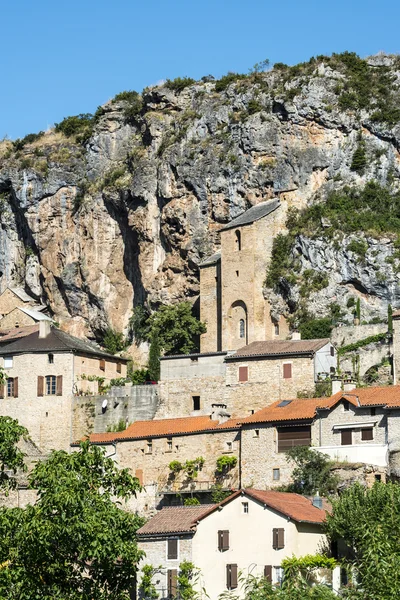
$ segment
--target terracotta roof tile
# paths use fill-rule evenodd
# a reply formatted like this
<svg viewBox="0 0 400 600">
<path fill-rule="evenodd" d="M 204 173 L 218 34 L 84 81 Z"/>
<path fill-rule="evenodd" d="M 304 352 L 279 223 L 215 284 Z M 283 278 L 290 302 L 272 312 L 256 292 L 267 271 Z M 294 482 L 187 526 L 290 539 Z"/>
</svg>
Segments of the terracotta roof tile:
<svg viewBox="0 0 400 600">
<path fill-rule="evenodd" d="M 298 494 L 268 490 L 266 491 L 251 489 L 246 489 L 243 491 L 251 497 L 256 499 L 273 509 L 285 515 L 298 522 L 323 523 L 326 517 L 326 511 L 313 506 L 312 501 L 305 497 Z"/>
<path fill-rule="evenodd" d="M 116 433 L 105 433 L 91 434 L 89 438 L 91 442 L 97 443 L 135 439 L 149 438 L 183 434 L 198 433 L 204 431 L 216 431 L 233 429 L 237 429 L 240 427 L 238 419 L 230 419 L 224 423 L 220 423 L 211 419 L 209 415 L 204 416 L 188 417 L 169 419 L 164 419 L 145 421 L 137 421 L 130 425 L 125 431 Z"/>
<path fill-rule="evenodd" d="M 143 526 L 138 530 L 137 535 L 143 535 L 167 534 L 178 533 L 187 533 L 192 531 L 196 523 L 202 515 L 209 512 L 215 505 L 201 505 L 197 506 L 184 506 L 166 507 L 162 509 Z"/>
<path fill-rule="evenodd" d="M 328 337 L 323 339 L 309 340 L 277 340 L 252 342 L 252 343 L 237 350 L 235 354 L 226 357 L 226 361 L 235 360 L 242 357 L 263 356 L 297 355 L 312 355 L 318 350 L 331 341 Z"/>
</svg>

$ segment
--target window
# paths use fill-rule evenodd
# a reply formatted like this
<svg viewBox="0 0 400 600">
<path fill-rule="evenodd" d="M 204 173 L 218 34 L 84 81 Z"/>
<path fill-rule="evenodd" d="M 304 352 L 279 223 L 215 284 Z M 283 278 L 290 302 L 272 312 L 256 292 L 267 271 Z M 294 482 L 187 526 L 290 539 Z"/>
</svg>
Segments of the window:
<svg viewBox="0 0 400 600">
<path fill-rule="evenodd" d="M 196 411 L 200 410 L 201 406 L 201 397 L 196 395 L 197 396 L 192 396 L 193 404 L 193 410 Z"/>
<path fill-rule="evenodd" d="M 304 425 L 306 426 L 293 426 L 282 428 L 277 429 L 278 452 L 284 452 L 295 446 L 311 446 L 311 426 Z"/>
<path fill-rule="evenodd" d="M 376 414 L 376 408 L 374 407 L 373 406 L 370 410 L 370 416 L 375 416 Z"/>
<path fill-rule="evenodd" d="M 198 362 L 198 357 L 196 356 L 194 356 L 190 358 L 191 362 L 192 363 Z"/>
<path fill-rule="evenodd" d="M 382 475 L 380 474 L 375 474 L 375 481 L 376 481 L 380 482 L 382 479 Z"/>
<path fill-rule="evenodd" d="M 173 445 L 172 438 L 167 438 L 167 452 L 172 452 L 173 448 Z"/>
<path fill-rule="evenodd" d="M 226 585 L 227 589 L 234 589 L 238 587 L 238 569 L 237 564 L 228 564 L 226 567 Z"/>
<path fill-rule="evenodd" d="M 238 372 L 238 376 L 239 382 L 247 382 L 248 380 L 248 367 L 246 366 L 240 366 Z"/>
<path fill-rule="evenodd" d="M 282 567 L 274 567 L 275 583 L 276 584 L 279 586 L 281 586 L 283 579 L 284 572 Z"/>
<path fill-rule="evenodd" d="M 279 336 L 279 325 L 280 324 L 276 323 L 274 325 L 274 334 L 277 336 Z"/>
<path fill-rule="evenodd" d="M 231 442 L 226 442 L 226 451 L 228 452 L 232 452 L 233 448 L 233 443 Z"/>
<path fill-rule="evenodd" d="M 244 339 L 245 337 L 245 321 L 244 319 L 240 319 L 239 324 L 239 338 Z"/>
<path fill-rule="evenodd" d="M 54 364 L 54 355 L 51 353 L 49 353 L 48 356 L 48 363 L 50 364 Z"/>
<path fill-rule="evenodd" d="M 270 565 L 265 565 L 264 568 L 264 578 L 271 583 L 272 583 L 272 566 Z"/>
<path fill-rule="evenodd" d="M 244 514 L 248 514 L 249 512 L 249 503 L 247 502 L 242 502 L 242 511 Z"/>
<path fill-rule="evenodd" d="M 105 361 L 104 359 L 100 359 L 99 362 L 99 368 L 100 370 L 105 371 Z"/>
<path fill-rule="evenodd" d="M 333 346 L 330 346 L 330 355 L 333 357 L 335 354 L 335 350 Z"/>
<path fill-rule="evenodd" d="M 273 480 L 275 481 L 279 481 L 280 479 L 280 469 L 278 468 L 274 468 L 273 471 Z"/>
<path fill-rule="evenodd" d="M 239 272 L 237 269 L 236 274 L 236 276 L 239 277 Z"/>
<path fill-rule="evenodd" d="M 283 378 L 286 379 L 291 379 L 292 377 L 292 364 L 290 363 L 284 363 L 283 366 Z"/>
<path fill-rule="evenodd" d="M 56 393 L 56 376 L 52 375 L 48 375 L 45 379 L 46 379 L 46 395 L 55 395 Z"/>
<path fill-rule="evenodd" d="M 343 401 L 343 407 L 344 411 L 349 411 L 349 402 L 347 401 Z"/>
<path fill-rule="evenodd" d="M 272 534 L 273 532 L 273 544 L 272 542 L 273 549 L 279 550 L 284 548 L 284 529 L 282 528 L 274 528 Z"/>
<path fill-rule="evenodd" d="M 254 433 L 253 437 L 258 438 L 259 438 L 260 430 L 256 429 L 255 431 L 254 429 Z"/>
<path fill-rule="evenodd" d="M 372 427 L 370 428 L 366 428 L 361 430 L 361 440 L 364 441 L 372 441 L 373 439 L 373 429 Z"/>
<path fill-rule="evenodd" d="M 14 378 L 8 378 L 7 381 L 7 397 L 14 397 Z"/>
<path fill-rule="evenodd" d="M 177 594 L 177 569 L 169 569 L 167 572 L 167 590 L 168 598 L 175 598 Z"/>
<path fill-rule="evenodd" d="M 178 539 L 174 538 L 176 539 L 168 539 L 167 542 L 167 559 L 170 560 L 177 560 L 178 558 Z"/>
<path fill-rule="evenodd" d="M 147 440 L 147 451 L 146 449 L 147 454 L 152 454 L 152 440 Z"/>
<path fill-rule="evenodd" d="M 236 250 L 239 251 L 241 250 L 241 233 L 238 229 L 236 232 L 235 230 L 235 240 Z"/>
<path fill-rule="evenodd" d="M 352 429 L 345 429 L 341 431 L 341 445 L 352 445 Z"/>
<path fill-rule="evenodd" d="M 229 549 L 229 531 L 227 530 L 219 530 L 218 533 L 218 550 L 220 551 L 224 551 Z"/>
<path fill-rule="evenodd" d="M 120 362 L 117 362 L 116 367 L 116 369 L 117 373 L 121 373 L 122 369 L 122 366 Z"/>
<path fill-rule="evenodd" d="M 5 357 L 4 360 L 4 367 L 5 369 L 14 367 L 13 366 L 13 357 Z"/>
</svg>

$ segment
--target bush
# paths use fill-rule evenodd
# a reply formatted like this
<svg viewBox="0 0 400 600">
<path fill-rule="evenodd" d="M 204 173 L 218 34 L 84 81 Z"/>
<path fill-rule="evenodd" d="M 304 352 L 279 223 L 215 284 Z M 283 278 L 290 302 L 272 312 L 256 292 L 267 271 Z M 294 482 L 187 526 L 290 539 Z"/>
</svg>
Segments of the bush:
<svg viewBox="0 0 400 600">
<path fill-rule="evenodd" d="M 225 474 L 237 465 L 237 458 L 238 457 L 234 456 L 223 455 L 218 458 L 216 462 L 216 473 L 220 475 Z"/>
<path fill-rule="evenodd" d="M 300 324 L 299 329 L 301 334 L 301 338 L 305 340 L 314 339 L 326 338 L 330 337 L 333 326 L 331 318 L 323 318 L 319 319 L 311 319 Z"/>
<path fill-rule="evenodd" d="M 118 94 L 113 98 L 112 102 L 124 102 L 125 105 L 123 109 L 123 113 L 126 121 L 130 122 L 136 119 L 140 114 L 142 110 L 143 102 L 141 97 L 134 89 L 129 91 L 125 91 Z"/>
<path fill-rule="evenodd" d="M 26 144 L 30 144 L 36 141 L 45 135 L 45 131 L 39 131 L 41 132 L 28 134 L 23 138 L 21 139 L 19 138 L 12 142 L 13 146 L 13 149 L 16 151 L 22 150 L 23 148 Z"/>
<path fill-rule="evenodd" d="M 129 374 L 129 378 L 133 385 L 143 385 L 148 381 L 150 380 L 149 373 L 147 369 L 138 369 Z"/>
<path fill-rule="evenodd" d="M 352 160 L 350 167 L 351 170 L 356 172 L 360 175 L 364 174 L 367 163 L 365 144 L 364 140 L 360 139 L 357 147 L 353 155 Z"/>
<path fill-rule="evenodd" d="M 62 133 L 67 137 L 75 137 L 77 142 L 85 144 L 92 134 L 94 123 L 94 116 L 90 113 L 85 113 L 64 118 L 61 122 L 55 124 L 55 130 Z"/>
<path fill-rule="evenodd" d="M 184 501 L 184 506 L 192 506 L 199 505 L 201 504 L 197 497 L 191 497 L 190 498 L 186 498 Z"/>
<path fill-rule="evenodd" d="M 292 473 L 293 482 L 288 486 L 287 491 L 308 495 L 318 492 L 322 495 L 328 495 L 336 490 L 338 482 L 337 478 L 333 476 L 331 472 L 332 462 L 328 456 L 306 446 L 298 446 L 287 450 L 287 458 L 288 462 L 293 461 L 296 465 Z"/>
<path fill-rule="evenodd" d="M 232 72 L 229 72 L 228 74 L 224 76 L 220 79 L 216 81 L 215 86 L 215 90 L 218 92 L 224 91 L 229 85 L 239 80 L 244 79 L 247 77 L 245 74 L 240 74 Z"/>
<path fill-rule="evenodd" d="M 119 332 L 109 327 L 105 333 L 103 338 L 102 343 L 105 349 L 111 354 L 115 354 L 124 350 L 127 346 L 127 342 L 122 332 Z"/>
<path fill-rule="evenodd" d="M 361 258 L 365 258 L 366 253 L 368 249 L 368 245 L 366 241 L 364 240 L 358 240 L 355 239 L 351 240 L 346 249 L 356 254 Z"/>
<path fill-rule="evenodd" d="M 192 85 L 196 83 L 195 80 L 189 77 L 178 77 L 174 79 L 173 80 L 167 79 L 165 86 L 169 89 L 179 93 L 184 89 L 187 87 Z"/>
</svg>

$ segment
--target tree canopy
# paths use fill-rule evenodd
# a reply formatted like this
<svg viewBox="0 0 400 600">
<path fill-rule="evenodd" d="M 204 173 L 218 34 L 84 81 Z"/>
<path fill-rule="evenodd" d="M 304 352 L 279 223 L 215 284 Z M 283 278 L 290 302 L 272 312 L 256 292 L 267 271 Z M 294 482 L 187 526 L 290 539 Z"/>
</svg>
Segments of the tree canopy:
<svg viewBox="0 0 400 600">
<path fill-rule="evenodd" d="M 129 474 L 127 469 L 119 470 L 112 459 L 105 456 L 104 449 L 83 442 L 79 451 L 69 454 L 63 451 L 54 451 L 47 461 L 38 463 L 29 478 L 30 486 L 38 491 L 38 499 L 35 505 L 26 508 L 0 509 L 0 534 L 2 541 L 0 549 L 0 597 L 22 600 L 93 600 L 128 600 L 141 554 L 137 547 L 135 533 L 144 521 L 137 516 L 121 509 L 118 505 L 141 489 L 138 480 Z"/>
<path fill-rule="evenodd" d="M 24 453 L 17 445 L 21 439 L 25 439 L 29 436 L 27 429 L 19 424 L 18 421 L 6 416 L 0 416 L 0 490 L 8 494 L 9 490 L 14 489 L 17 484 L 14 476 L 18 471 L 26 471 L 26 466 L 24 460 Z"/>
</svg>

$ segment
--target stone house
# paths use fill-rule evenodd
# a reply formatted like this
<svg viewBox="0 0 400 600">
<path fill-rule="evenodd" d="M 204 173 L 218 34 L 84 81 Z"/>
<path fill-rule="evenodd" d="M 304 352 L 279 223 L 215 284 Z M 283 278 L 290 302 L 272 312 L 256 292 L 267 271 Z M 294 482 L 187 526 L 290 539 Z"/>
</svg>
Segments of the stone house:
<svg viewBox="0 0 400 600">
<path fill-rule="evenodd" d="M 24 289 L 16 287 L 7 287 L 0 295 L 0 329 L 4 329 L 14 327 L 31 325 L 38 321 L 34 319 L 28 314 L 17 310 L 18 309 L 25 309 L 32 310 L 36 313 L 42 313 L 47 311 L 47 309 L 44 305 L 38 304 L 36 300 L 28 294 L 26 293 Z"/>
<path fill-rule="evenodd" d="M 385 478 L 388 462 L 388 454 L 391 445 L 398 437 L 399 424 L 400 386 L 361 388 L 338 392 L 329 398 L 299 399 L 278 401 L 241 421 L 241 477 L 243 486 L 254 485 L 258 487 L 273 488 L 290 482 L 292 466 L 287 460 L 285 451 L 289 448 L 297 446 L 312 446 L 323 453 L 340 462 L 368 464 L 374 466 L 373 475 L 378 479 Z"/>
<path fill-rule="evenodd" d="M 229 223 L 221 229 L 221 250 L 204 261 L 200 265 L 200 317 L 207 325 L 207 332 L 202 334 L 200 344 L 202 353 L 236 349 L 257 340 L 286 338 L 289 330 L 284 318 L 278 315 L 272 318 L 270 305 L 263 295 L 263 290 L 267 267 L 271 258 L 273 238 L 284 228 L 285 215 L 278 198 L 257 204 Z"/>
<path fill-rule="evenodd" d="M 176 501 L 178 495 L 195 495 L 204 503 L 210 496 L 210 491 L 217 482 L 226 490 L 239 487 L 239 466 L 240 446 L 239 423 L 235 420 L 219 420 L 217 413 L 213 415 L 134 422 L 124 432 L 91 434 L 89 438 L 91 443 L 103 446 L 108 449 L 114 448 L 113 456 L 121 468 L 128 468 L 148 491 L 147 510 L 151 510 L 157 507 L 161 500 L 166 504 Z M 187 471 L 183 468 L 174 473 L 169 467 L 170 462 L 175 461 L 184 467 L 185 461 L 193 461 L 199 458 L 204 459 L 204 464 L 201 464 L 195 477 L 191 478 Z M 216 471 L 216 461 L 220 456 L 235 457 L 235 465 L 219 475 Z"/>
<path fill-rule="evenodd" d="M 111 379 L 126 376 L 126 360 L 106 353 L 87 342 L 51 327 L 49 321 L 45 320 L 39 322 L 39 328 L 0 347 L 0 365 L 5 371 L 7 378 L 6 384 L 0 387 L 0 414 L 18 419 L 28 430 L 34 443 L 43 451 L 54 449 L 69 449 L 71 441 L 72 403 L 74 394 L 79 393 L 81 385 L 91 379 L 97 384 L 99 377 L 107 384 Z"/>
<path fill-rule="evenodd" d="M 327 541 L 322 529 L 326 514 L 324 510 L 305 497 L 294 494 L 253 489 L 244 489 L 234 493 L 219 504 L 211 506 L 168 507 L 161 510 L 138 531 L 138 546 L 147 553 L 143 563 L 151 565 L 157 570 L 153 580 L 161 600 L 175 596 L 180 562 L 191 561 L 200 570 L 199 579 L 196 585 L 197 591 L 201 594 L 204 588 L 209 598 L 215 599 L 223 592 L 232 591 L 238 599 L 244 596 L 239 580 L 239 573 L 266 577 L 275 584 L 279 584 L 283 576 L 282 560 L 293 555 L 298 556 L 320 552 Z"/>
<path fill-rule="evenodd" d="M 12 310 L 0 320 L 0 324 L 1 330 L 6 330 L 10 328 L 20 328 L 34 325 L 45 319 L 51 323 L 52 319 L 43 312 L 39 310 L 28 307 L 20 306 L 22 307 L 17 307 Z"/>
</svg>

